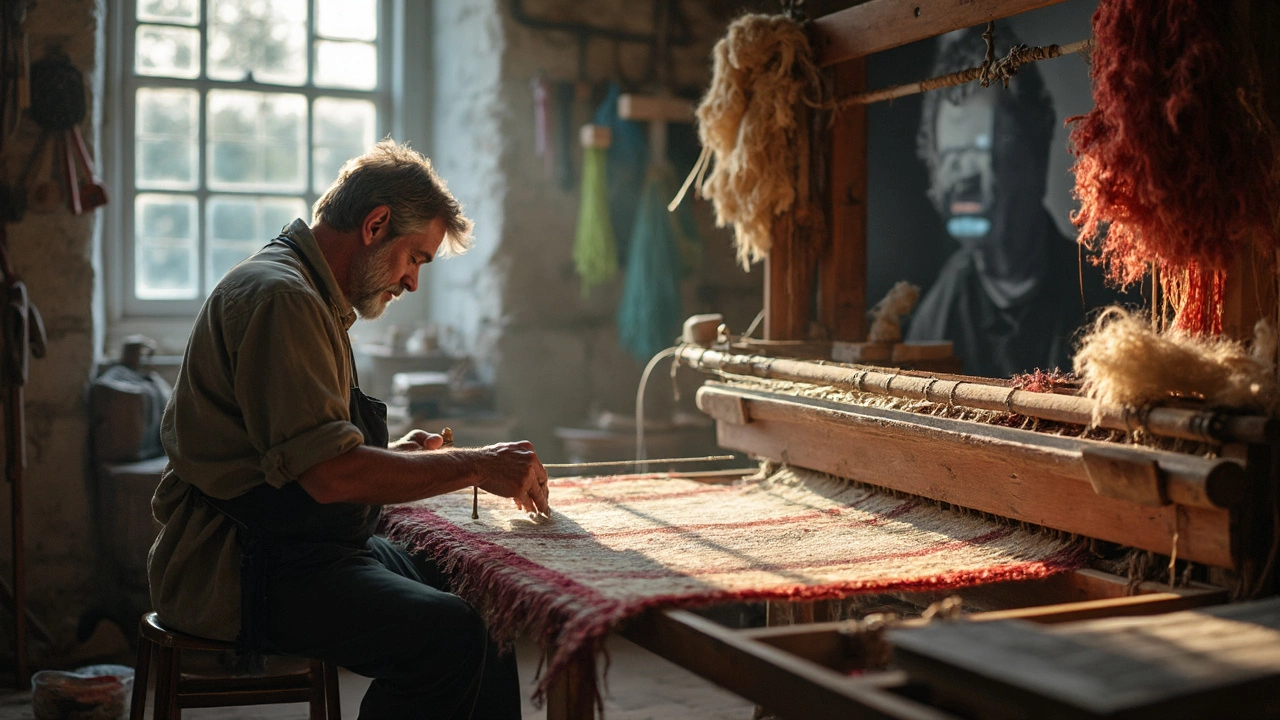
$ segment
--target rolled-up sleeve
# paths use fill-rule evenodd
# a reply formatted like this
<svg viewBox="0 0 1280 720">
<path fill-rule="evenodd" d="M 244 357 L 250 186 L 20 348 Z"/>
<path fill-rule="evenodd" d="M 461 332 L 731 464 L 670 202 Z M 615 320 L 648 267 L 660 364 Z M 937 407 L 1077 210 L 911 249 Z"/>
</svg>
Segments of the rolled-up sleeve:
<svg viewBox="0 0 1280 720">
<path fill-rule="evenodd" d="M 363 442 L 363 435 L 349 419 L 349 391 L 345 366 L 339 364 L 347 351 L 335 322 L 315 297 L 299 291 L 285 291 L 270 296 L 238 318 L 237 346 L 231 348 L 235 395 L 248 436 L 262 458 L 261 469 L 267 483 L 278 488 L 292 481 L 312 466 L 345 453 Z"/>
</svg>

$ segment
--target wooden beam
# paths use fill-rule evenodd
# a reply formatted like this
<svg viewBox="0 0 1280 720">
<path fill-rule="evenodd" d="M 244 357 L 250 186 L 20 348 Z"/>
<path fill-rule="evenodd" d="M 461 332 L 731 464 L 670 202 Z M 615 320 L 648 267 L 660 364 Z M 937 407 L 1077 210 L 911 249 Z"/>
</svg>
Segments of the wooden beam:
<svg viewBox="0 0 1280 720">
<path fill-rule="evenodd" d="M 818 61 L 821 66 L 828 66 L 935 36 L 956 29 L 969 27 L 1058 3 L 1063 0 L 918 0 L 911 2 L 896 0 L 870 0 L 859 5 L 818 18 L 813 22 L 813 31 L 819 47 Z M 1079 38 L 1063 38 L 1064 43 Z"/>
<path fill-rule="evenodd" d="M 902 676 L 892 673 L 862 677 L 850 677 L 800 657 L 741 637 L 734 631 L 692 613 L 680 610 L 658 611 L 654 609 L 626 622 L 618 631 L 627 639 L 790 720 L 861 720 L 875 718 L 906 720 L 956 720 L 953 716 L 892 693 L 887 689 L 901 684 Z"/>
<path fill-rule="evenodd" d="M 1038 580 L 1001 582 L 948 591 L 921 592 L 894 595 L 923 606 L 952 595 L 960 595 L 965 607 L 982 612 L 988 612 L 1012 608 L 1035 607 L 1162 593 L 1210 597 L 1205 602 L 1224 602 L 1227 598 L 1227 592 L 1219 586 L 1193 583 L 1187 586 L 1170 589 L 1167 583 L 1143 582 L 1133 587 L 1127 578 L 1089 568 L 1085 568 L 1069 573 L 1062 573 Z"/>
<path fill-rule="evenodd" d="M 1090 484 L 1096 495 L 1156 507 L 1173 504 L 1210 509 L 1232 509 L 1246 496 L 1251 480 L 1240 460 L 1232 458 L 1205 458 L 1188 454 L 1048 434 L 997 425 L 934 417 L 930 415 L 854 405 L 811 398 L 801 401 L 790 395 L 759 391 L 711 382 L 698 389 L 696 398 L 699 409 L 718 420 L 741 425 L 757 420 L 800 422 L 819 418 L 828 423 L 840 424 L 846 418 L 898 420 L 905 428 L 926 427 L 977 440 L 994 442 L 1028 458 L 1054 464 L 1053 471 Z M 1159 486 L 1142 490 L 1143 485 Z"/>
<path fill-rule="evenodd" d="M 974 409 L 1014 413 L 1049 421 L 1127 431 L 1142 429 L 1155 435 L 1215 443 L 1280 443 L 1280 422 L 1267 415 L 1239 415 L 1205 409 L 1196 410 L 1173 407 L 1153 407 L 1139 415 L 1122 406 L 1104 405 L 1081 395 L 1033 392 L 1014 389 L 1008 381 L 924 372 L 900 371 L 889 368 L 816 363 L 782 357 L 742 355 L 696 347 L 684 347 L 676 358 L 694 369 L 806 383 Z"/>
<path fill-rule="evenodd" d="M 1280 605 L 1274 599 L 1166 614 L 1148 618 L 1112 618 L 1073 623 L 1053 628 L 1039 628 L 1023 623 L 936 623 L 926 627 L 890 631 L 895 663 L 916 680 L 928 684 L 934 698 L 973 717 L 1095 718 L 1275 718 L 1280 712 L 1280 644 L 1276 643 Z"/>
<path fill-rule="evenodd" d="M 830 156 L 826 164 L 829 175 L 827 183 L 827 225 L 830 235 L 819 269 L 818 319 L 834 341 L 856 342 L 865 340 L 867 331 L 866 300 L 867 274 L 867 111 L 865 107 L 851 107 L 836 112 L 831 124 Z M 857 59 L 835 66 L 831 71 L 833 89 L 837 97 L 863 91 L 866 86 L 865 59 Z"/>
<path fill-rule="evenodd" d="M 719 445 L 767 458 L 1008 518 L 1165 554 L 1172 552 L 1176 535 L 1178 558 L 1223 567 L 1233 567 L 1229 511 L 1174 505 L 1154 507 L 1099 497 L 1079 471 L 1079 458 L 1069 452 L 1013 441 L 1007 435 L 1029 432 L 901 412 L 794 399 L 734 389 L 744 397 L 750 422 L 740 425 L 717 423 Z"/>
<path fill-rule="evenodd" d="M 622 119 L 644 122 L 679 122 L 692 123 L 695 118 L 694 104 L 690 101 L 672 96 L 623 94 L 618 97 L 618 115 Z"/>
<path fill-rule="evenodd" d="M 1169 592 L 1107 598 L 1078 602 L 1019 608 L 966 615 L 965 620 L 973 622 L 989 622 L 999 620 L 1020 619 L 1043 624 L 1050 624 L 1108 617 L 1152 615 L 1203 607 L 1226 602 L 1230 597 L 1223 588 L 1190 593 Z M 814 624 L 756 628 L 736 631 L 739 637 L 765 644 L 841 672 L 866 669 L 867 658 L 862 656 L 860 644 L 849 642 L 849 622 L 823 622 Z M 895 628 L 921 627 L 928 622 L 920 619 L 908 619 L 895 624 Z"/>
</svg>

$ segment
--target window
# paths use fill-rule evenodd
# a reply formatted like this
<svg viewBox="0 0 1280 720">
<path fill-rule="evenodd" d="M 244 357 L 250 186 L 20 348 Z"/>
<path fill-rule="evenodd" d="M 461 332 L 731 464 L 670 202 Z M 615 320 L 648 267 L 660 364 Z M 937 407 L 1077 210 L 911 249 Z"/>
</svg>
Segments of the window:
<svg viewBox="0 0 1280 720">
<path fill-rule="evenodd" d="M 261 247 L 294 217 L 309 218 L 309 207 L 336 176 L 342 163 L 372 146 L 388 129 L 389 86 L 385 17 L 388 0 L 162 0 L 126 0 L 133 12 L 121 21 L 120 125 L 116 155 L 121 169 L 115 198 L 123 242 L 118 260 L 121 309 L 129 316 L 190 315 L 229 268 Z"/>
</svg>

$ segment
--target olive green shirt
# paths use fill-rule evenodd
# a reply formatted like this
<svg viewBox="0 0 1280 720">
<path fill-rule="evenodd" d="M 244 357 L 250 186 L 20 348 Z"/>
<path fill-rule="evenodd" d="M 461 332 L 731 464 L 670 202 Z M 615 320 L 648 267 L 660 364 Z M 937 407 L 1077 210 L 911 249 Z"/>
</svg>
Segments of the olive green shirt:
<svg viewBox="0 0 1280 720">
<path fill-rule="evenodd" d="M 352 372 L 347 332 L 356 314 L 338 285 L 306 223 L 297 219 L 283 231 L 296 242 L 321 277 L 325 294 L 320 293 L 297 255 L 282 243 L 270 244 L 232 269 L 215 288 L 197 316 L 174 388 L 162 419 L 161 437 L 169 461 L 152 501 L 153 515 L 163 526 L 151 549 L 148 565 L 151 603 L 166 624 L 188 633 L 221 640 L 234 640 L 240 629 L 240 549 L 234 524 L 202 501 L 192 487 L 218 500 L 236 497 L 264 482 L 280 488 L 311 467 L 361 445 L 364 437 L 348 416 Z"/>
</svg>

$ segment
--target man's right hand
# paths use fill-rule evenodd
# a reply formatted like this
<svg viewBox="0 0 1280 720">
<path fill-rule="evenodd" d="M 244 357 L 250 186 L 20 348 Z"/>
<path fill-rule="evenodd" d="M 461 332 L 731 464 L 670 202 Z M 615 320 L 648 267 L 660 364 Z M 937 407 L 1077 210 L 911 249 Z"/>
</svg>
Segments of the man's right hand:
<svg viewBox="0 0 1280 720">
<path fill-rule="evenodd" d="M 483 459 L 479 470 L 482 480 L 478 486 L 487 492 L 512 499 L 519 508 L 528 512 L 549 514 L 547 474 L 531 443 L 524 441 L 493 444 L 479 449 Z"/>
</svg>

